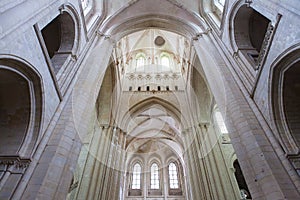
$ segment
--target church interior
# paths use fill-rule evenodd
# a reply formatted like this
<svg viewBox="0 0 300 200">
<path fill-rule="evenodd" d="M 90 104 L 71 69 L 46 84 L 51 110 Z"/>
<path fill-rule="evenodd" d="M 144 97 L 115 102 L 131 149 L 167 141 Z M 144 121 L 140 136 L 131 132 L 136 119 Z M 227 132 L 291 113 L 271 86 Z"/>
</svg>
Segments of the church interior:
<svg viewBox="0 0 300 200">
<path fill-rule="evenodd" d="M 0 199 L 29 200 L 33 199 L 52 200 L 278 200 L 300 200 L 300 7 L 299 0 L 282 1 L 278 0 L 38 0 L 1 0 L 0 5 Z"/>
</svg>

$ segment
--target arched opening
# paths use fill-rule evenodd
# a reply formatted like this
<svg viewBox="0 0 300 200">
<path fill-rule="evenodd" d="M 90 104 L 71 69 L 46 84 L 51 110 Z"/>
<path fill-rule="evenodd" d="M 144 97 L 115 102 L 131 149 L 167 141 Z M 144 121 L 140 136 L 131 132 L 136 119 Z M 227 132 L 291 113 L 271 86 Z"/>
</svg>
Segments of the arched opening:
<svg viewBox="0 0 300 200">
<path fill-rule="evenodd" d="M 68 58 L 72 55 L 75 39 L 75 24 L 70 14 L 64 12 L 58 16 L 42 29 L 42 34 L 47 50 L 49 56 L 51 60 L 54 72 L 57 74 L 64 64 Z"/>
<path fill-rule="evenodd" d="M 20 149 L 29 127 L 31 109 L 30 98 L 30 91 L 28 82 L 20 75 L 11 70 L 0 68 L 0 124 L 1 122 L 0 129 L 1 136 L 0 143 L 0 155 L 17 155 L 19 150 Z"/>
<path fill-rule="evenodd" d="M 159 168 L 157 163 L 153 163 L 151 166 L 150 175 L 150 189 L 154 190 L 157 189 L 157 190 L 160 189 L 160 181 Z"/>
<path fill-rule="evenodd" d="M 236 159 L 233 164 L 233 166 L 235 170 L 234 175 L 235 173 L 235 178 L 236 178 L 240 191 L 240 192 L 242 199 L 252 199 L 252 197 L 251 196 L 247 185 L 241 169 L 237 159 Z"/>
<path fill-rule="evenodd" d="M 270 20 L 265 17 L 255 10 L 250 7 L 243 5 L 237 12 L 234 18 L 234 39 L 238 48 L 238 50 L 242 52 L 252 65 L 258 64 L 258 59 L 262 46 L 267 30 Z"/>
<path fill-rule="evenodd" d="M 166 162 L 166 158 L 168 158 L 174 154 L 181 159 L 183 171 L 190 171 L 191 173 L 197 171 L 198 175 L 201 175 L 200 169 L 192 166 L 197 165 L 196 161 L 200 164 L 202 160 L 198 162 L 199 158 L 194 158 L 195 162 L 190 164 L 186 163 L 184 158 L 183 160 L 183 141 L 183 134 L 189 135 L 189 130 L 182 131 L 181 126 L 187 125 L 179 120 L 173 119 L 176 117 L 171 117 L 165 113 L 163 108 L 158 110 L 155 108 L 151 109 L 147 109 L 150 103 L 144 104 L 145 98 L 154 98 L 160 94 L 159 98 L 162 98 L 162 104 L 166 102 L 166 101 L 173 105 L 177 109 L 187 113 L 188 106 L 184 106 L 184 104 L 180 107 L 180 104 L 176 105 L 176 100 L 183 100 L 182 103 L 185 101 L 178 96 L 171 99 L 166 98 L 164 92 L 154 93 L 143 93 L 148 97 L 144 98 L 139 92 L 131 93 L 125 93 L 120 92 L 120 96 L 124 97 L 120 102 L 117 115 L 116 125 L 126 132 L 126 144 L 125 149 L 127 157 L 125 159 L 130 161 L 130 156 L 146 156 L 142 159 L 145 164 L 142 168 L 150 171 L 150 164 L 152 163 L 147 162 L 152 155 L 153 151 L 157 154 L 164 156 L 159 165 L 164 167 L 163 171 L 165 175 L 168 174 Z M 148 182 L 144 181 L 143 183 L 146 188 L 142 190 L 143 198 L 151 198 L 156 199 L 161 198 L 170 198 L 164 195 L 169 195 L 167 190 L 162 190 L 163 193 L 158 196 L 149 194 L 150 182 L 150 176 L 146 176 Z M 134 49 L 132 48 L 125 48 L 127 46 L 117 45 L 117 47 L 121 47 L 118 51 L 122 55 L 113 56 L 123 59 L 117 63 L 124 63 L 124 67 L 129 67 L 126 65 L 130 65 L 130 59 L 135 61 L 136 56 L 128 56 L 126 49 Z M 112 29 L 112 35 L 116 38 L 121 37 L 121 35 L 129 36 L 128 32 L 135 30 L 139 30 L 141 26 L 138 24 L 133 23 L 132 26 L 135 27 L 131 30 L 125 30 L 121 32 L 123 27 L 126 27 L 126 23 L 122 28 L 115 25 L 118 28 Z M 120 190 L 122 190 L 121 198 L 130 199 L 137 198 L 128 196 L 128 191 L 129 189 L 127 176 L 129 176 L 128 170 L 131 165 L 126 162 L 126 175 L 126 180 L 124 184 L 121 184 Z M 181 58 L 184 58 L 189 64 L 193 65 L 193 61 L 188 58 L 186 59 L 183 55 L 189 55 L 187 51 L 186 54 L 177 54 L 176 50 L 175 56 L 171 53 L 172 61 L 172 65 L 181 65 Z M 158 74 L 159 76 L 154 75 L 155 81 L 160 78 L 162 82 L 156 82 L 156 87 L 161 85 L 164 89 L 167 84 L 174 89 L 174 83 L 172 85 L 165 80 L 171 76 L 164 76 L 164 74 Z M 201 125 L 202 132 L 209 127 L 202 124 L 208 121 L 206 120 L 194 120 L 198 123 L 194 125 L 197 129 Z M 131 85 L 136 89 L 138 85 L 149 85 L 146 79 L 145 78 L 141 84 L 136 80 L 127 85 Z M 202 187 L 197 183 L 201 183 L 201 179 L 199 180 L 193 180 L 193 185 L 190 187 L 196 188 L 194 194 L 201 193 L 197 186 Z M 149 22 L 150 26 L 157 23 L 157 27 L 163 27 L 165 22 L 156 22 L 155 20 L 151 21 L 143 21 L 143 23 Z M 182 195 L 185 197 L 169 197 L 172 199 L 178 199 L 186 197 L 190 191 L 183 190 Z M 175 84 L 180 86 L 184 90 L 189 83 L 180 84 L 178 80 Z M 140 103 L 143 104 L 143 108 L 139 107 L 140 110 L 136 111 L 134 106 Z M 164 188 L 168 187 L 168 176 L 165 176 Z M 128 119 L 123 116 L 121 112 L 126 112 L 130 112 Z M 154 60 L 156 55 L 159 60 L 161 53 L 153 54 Z M 196 141 L 191 149 L 196 149 L 198 144 Z M 178 118 L 185 117 L 183 113 L 179 113 Z M 138 6 L 140 2 L 146 2 L 144 1 L 137 1 L 134 6 Z M 128 79 L 133 80 L 131 74 L 128 74 Z M 212 170 L 207 173 L 209 173 L 214 170 L 210 165 L 208 170 Z M 172 92 L 168 92 L 169 97 L 173 97 Z M 197 155 L 198 152 L 189 152 L 190 154 Z M 147 77 L 145 73 L 141 73 L 142 77 Z M 195 83 L 200 81 L 197 79 L 192 79 Z M 213 181 L 216 176 L 206 181 Z M 137 47 L 128 42 L 127 44 L 133 45 L 128 47 Z M 125 101 L 127 107 L 122 107 Z M 170 30 L 175 30 L 173 29 L 167 29 L 171 26 L 163 28 Z M 168 41 L 166 41 L 165 48 L 167 48 Z M 211 109 L 206 107 L 203 113 L 207 110 Z M 219 184 L 218 180 L 212 184 Z M 199 95 L 204 96 L 204 93 L 199 93 Z M 129 20 L 135 21 L 135 17 Z M 221 165 L 224 164 L 223 161 L 220 161 Z M 159 62 L 152 62 L 158 65 Z M 190 168 L 186 167 L 189 165 L 193 167 Z M 207 119 L 209 117 L 203 117 L 203 119 Z M 176 123 L 172 123 L 170 118 Z M 123 120 L 121 124 L 118 120 Z M 189 162 L 189 157 L 185 159 Z M 183 176 L 185 181 L 187 176 Z M 126 73 L 123 77 L 127 78 Z M 121 51 L 123 46 L 125 50 Z M 186 67 L 187 71 L 191 69 Z M 174 81 L 170 79 L 171 84 Z M 204 106 L 210 107 L 210 104 Z M 175 60 L 178 56 L 180 59 Z M 203 178 L 207 175 L 204 173 Z M 172 51 L 165 51 L 170 52 L 175 51 L 171 49 Z M 147 55 L 147 59 L 149 59 L 148 53 Z M 138 77 L 136 73 L 134 77 Z M 206 89 L 198 91 L 206 91 Z M 204 180 L 202 184 L 206 184 Z M 194 198 L 198 200 L 202 198 Z M 184 50 L 189 49 L 189 48 L 184 48 Z M 188 139 L 193 140 L 193 137 Z M 176 112 L 174 108 L 173 112 Z M 188 154 L 186 152 L 184 156 Z M 188 178 L 194 178 L 193 176 Z M 186 188 L 183 185 L 182 188 Z M 204 79 L 202 82 L 205 83 Z M 136 36 L 134 42 L 137 38 Z"/>
<path fill-rule="evenodd" d="M 131 189 L 139 189 L 140 191 L 141 187 L 141 165 L 137 163 L 133 166 L 133 169 L 132 180 Z"/>
<path fill-rule="evenodd" d="M 299 80 L 300 74 L 300 61 L 298 61 L 290 67 L 284 74 L 283 85 L 283 108 L 285 115 L 286 120 L 289 130 L 296 141 L 298 147 L 300 147 L 300 78 Z"/>
<path fill-rule="evenodd" d="M 300 87 L 300 82 L 299 78 L 300 72 L 300 66 L 299 49 L 290 53 L 278 62 L 274 68 L 272 76 L 272 105 L 274 120 L 274 125 L 276 128 L 277 136 L 288 158 L 297 172 L 300 175 L 300 169 L 298 164 L 299 160 L 300 138 L 299 130 L 300 130 Z"/>
<path fill-rule="evenodd" d="M 170 61 L 168 56 L 167 55 L 163 55 L 161 58 L 161 64 L 167 68 L 167 70 L 170 65 Z"/>
<path fill-rule="evenodd" d="M 168 191 L 169 195 L 175 195 L 173 196 L 182 195 L 182 184 L 181 186 L 182 180 L 182 167 L 179 162 L 172 160 L 169 164 L 167 169 L 168 177 Z"/>
<path fill-rule="evenodd" d="M 128 181 L 130 182 L 128 188 L 129 186 L 128 192 L 128 196 L 140 196 L 142 195 L 143 183 L 143 169 L 141 164 L 140 161 L 135 161 L 137 160 L 133 161 L 131 166 L 129 166 L 128 177 Z"/>
<path fill-rule="evenodd" d="M 137 67 L 142 67 L 146 64 L 145 61 L 146 60 L 144 56 L 142 55 L 138 55 L 136 59 L 136 67 L 139 68 Z M 139 70 L 137 69 L 137 71 L 141 71 Z"/>
<path fill-rule="evenodd" d="M 169 177 L 169 188 L 172 189 L 178 189 L 179 187 L 178 174 L 177 165 L 176 167 L 175 163 L 171 162 L 169 165 L 168 169 Z"/>
<path fill-rule="evenodd" d="M 18 61 L 4 58 L 0 60 L 0 134 L 0 156 L 19 156 L 25 158 L 30 158 L 38 137 L 40 127 L 42 111 L 42 98 L 40 77 L 28 66 Z"/>
<path fill-rule="evenodd" d="M 0 184 L 0 199 L 9 199 L 22 178 L 24 173 L 31 162 L 32 156 L 37 146 L 40 130 L 42 110 L 42 92 L 40 76 L 36 73 L 30 65 L 19 59 L 14 57 L 5 58 L 1 57 L 0 60 Z"/>
</svg>

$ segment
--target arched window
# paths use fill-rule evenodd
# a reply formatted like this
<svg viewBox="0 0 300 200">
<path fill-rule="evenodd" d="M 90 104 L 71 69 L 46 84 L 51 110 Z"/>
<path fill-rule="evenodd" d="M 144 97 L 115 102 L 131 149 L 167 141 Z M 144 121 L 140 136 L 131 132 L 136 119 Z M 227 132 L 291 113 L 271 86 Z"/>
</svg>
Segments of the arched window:
<svg viewBox="0 0 300 200">
<path fill-rule="evenodd" d="M 145 64 L 145 57 L 141 55 L 137 57 L 136 62 L 136 66 L 139 67 L 146 65 Z"/>
<path fill-rule="evenodd" d="M 215 114 L 215 120 L 221 133 L 224 134 L 228 133 L 228 131 L 225 124 L 224 120 L 220 111 L 216 111 Z"/>
<path fill-rule="evenodd" d="M 58 16 L 43 28 L 41 32 L 49 57 L 52 61 L 53 71 L 57 74 L 66 61 L 69 61 L 70 56 L 75 56 L 74 53 L 76 53 L 77 46 L 76 37 L 76 24 L 71 15 L 67 12 L 64 12 Z"/>
<path fill-rule="evenodd" d="M 169 170 L 169 185 L 170 189 L 177 189 L 179 188 L 178 173 L 177 168 L 175 164 L 176 163 L 171 162 L 169 165 L 168 172 Z"/>
<path fill-rule="evenodd" d="M 151 183 L 150 188 L 153 189 L 159 189 L 160 186 L 159 181 L 159 172 L 158 165 L 155 163 L 154 162 L 151 166 L 151 181 L 150 185 Z"/>
<path fill-rule="evenodd" d="M 132 184 L 132 189 L 141 189 L 141 165 L 137 163 L 136 163 L 133 168 Z"/>
<path fill-rule="evenodd" d="M 272 29 L 267 29 L 271 25 L 271 21 L 267 18 L 255 10 L 244 5 L 240 7 L 235 16 L 233 21 L 234 29 L 234 39 L 239 50 L 244 54 L 247 59 L 250 59 L 250 64 L 254 65 L 258 64 L 259 60 L 259 55 L 263 45 L 265 45 L 268 43 L 264 43 L 265 36 L 270 37 L 271 32 L 266 33 Z"/>
<path fill-rule="evenodd" d="M 7 199 L 22 180 L 21 176 L 16 178 L 16 174 L 11 171 L 13 169 L 21 169 L 23 174 L 30 164 L 32 153 L 35 151 L 37 142 L 40 137 L 40 126 L 42 119 L 42 110 L 43 106 L 42 83 L 40 75 L 36 72 L 32 66 L 28 64 L 24 61 L 11 55 L 7 58 L 0 54 L 0 179 L 1 183 L 0 190 L 0 199 Z"/>
<path fill-rule="evenodd" d="M 89 0 L 81 0 L 81 2 L 83 9 L 86 9 L 87 8 L 89 4 Z"/>
<path fill-rule="evenodd" d="M 161 57 L 161 63 L 164 67 L 165 66 L 169 67 L 170 65 L 170 61 L 168 56 L 164 55 Z"/>
</svg>

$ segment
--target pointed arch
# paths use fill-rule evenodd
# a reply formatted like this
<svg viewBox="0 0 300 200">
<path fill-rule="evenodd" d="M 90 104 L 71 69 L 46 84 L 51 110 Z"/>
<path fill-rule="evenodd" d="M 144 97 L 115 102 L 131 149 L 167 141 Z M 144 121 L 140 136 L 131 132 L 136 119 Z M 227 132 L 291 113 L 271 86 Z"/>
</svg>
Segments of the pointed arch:
<svg viewBox="0 0 300 200">
<path fill-rule="evenodd" d="M 142 110 L 144 110 L 155 104 L 162 106 L 169 114 L 183 126 L 187 126 L 188 125 L 188 121 L 187 120 L 181 111 L 174 105 L 172 103 L 157 97 L 150 97 L 148 98 L 143 100 L 132 106 L 131 107 L 122 117 L 121 126 L 125 128 L 129 123 L 129 122 L 134 116 L 138 115 L 141 111 Z"/>
<path fill-rule="evenodd" d="M 134 164 L 133 167 L 132 174 L 133 174 L 132 176 L 131 189 L 141 189 L 141 180 L 142 168 L 141 166 L 138 162 Z"/>
<path fill-rule="evenodd" d="M 155 162 L 154 161 L 151 165 L 150 170 L 150 189 L 160 189 L 160 180 L 159 167 L 157 163 Z"/>
</svg>

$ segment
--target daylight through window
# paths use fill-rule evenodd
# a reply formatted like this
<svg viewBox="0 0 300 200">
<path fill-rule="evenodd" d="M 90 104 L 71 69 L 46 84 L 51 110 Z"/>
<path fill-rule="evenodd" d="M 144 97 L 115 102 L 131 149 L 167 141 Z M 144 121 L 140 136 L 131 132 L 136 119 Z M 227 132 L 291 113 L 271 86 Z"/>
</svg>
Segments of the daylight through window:
<svg viewBox="0 0 300 200">
<path fill-rule="evenodd" d="M 158 165 L 155 163 L 154 162 L 151 166 L 151 189 L 159 189 L 159 172 Z"/>
<path fill-rule="evenodd" d="M 134 165 L 133 170 L 132 186 L 132 189 L 141 189 L 141 168 L 140 163 L 139 165 L 138 163 Z"/>
<path fill-rule="evenodd" d="M 170 162 L 169 169 L 169 179 L 170 189 L 177 189 L 179 188 L 178 175 L 177 169 L 176 165 L 172 162 L 171 164 Z"/>
</svg>

